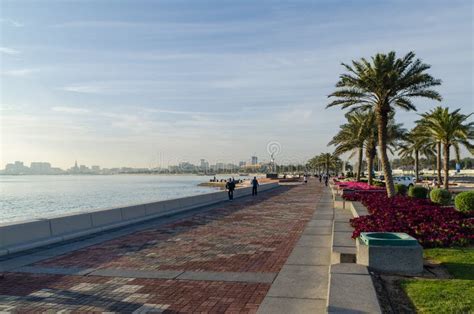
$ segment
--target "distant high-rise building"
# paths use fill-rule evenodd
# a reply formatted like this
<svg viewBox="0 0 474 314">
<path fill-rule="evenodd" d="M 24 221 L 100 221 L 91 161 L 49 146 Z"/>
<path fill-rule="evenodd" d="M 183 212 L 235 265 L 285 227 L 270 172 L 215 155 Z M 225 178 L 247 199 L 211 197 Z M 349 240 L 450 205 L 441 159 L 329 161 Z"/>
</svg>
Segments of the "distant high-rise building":
<svg viewBox="0 0 474 314">
<path fill-rule="evenodd" d="M 256 156 L 252 156 L 251 159 L 251 164 L 253 165 L 257 165 L 258 163 L 258 157 Z"/>
<path fill-rule="evenodd" d="M 246 166 L 246 162 L 244 161 L 240 161 L 239 163 L 239 167 L 245 167 Z"/>
<path fill-rule="evenodd" d="M 85 173 L 89 172 L 90 169 L 85 165 L 80 165 L 79 170 L 80 173 Z"/>
<path fill-rule="evenodd" d="M 101 168 L 99 168 L 101 167 L 97 165 L 93 165 L 92 167 L 91 165 L 91 170 L 94 172 L 99 172 Z"/>
<path fill-rule="evenodd" d="M 25 166 L 24 166 L 23 162 L 19 161 L 15 161 L 15 163 L 10 163 L 5 166 L 5 173 L 8 174 L 25 174 L 29 172 L 29 168 Z"/>
<path fill-rule="evenodd" d="M 201 159 L 200 162 L 200 167 L 201 171 L 205 171 L 209 170 L 209 164 L 205 159 Z"/>
<path fill-rule="evenodd" d="M 51 172 L 51 164 L 47 162 L 32 162 L 30 166 L 30 172 L 33 174 L 50 174 Z"/>
</svg>

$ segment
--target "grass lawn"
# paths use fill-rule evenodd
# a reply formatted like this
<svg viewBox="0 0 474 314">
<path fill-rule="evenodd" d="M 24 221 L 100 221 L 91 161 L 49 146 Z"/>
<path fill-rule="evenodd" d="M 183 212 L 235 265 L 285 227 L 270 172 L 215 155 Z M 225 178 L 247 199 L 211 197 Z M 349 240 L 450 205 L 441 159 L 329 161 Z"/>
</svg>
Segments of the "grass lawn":
<svg viewBox="0 0 474 314">
<path fill-rule="evenodd" d="M 413 303 L 419 313 L 474 313 L 474 249 L 470 248 L 448 248 L 446 249 L 428 249 L 424 251 L 425 258 L 441 263 L 455 279 L 438 280 L 425 279 L 412 279 L 400 281 L 401 286 Z"/>
<path fill-rule="evenodd" d="M 409 297 L 419 313 L 472 313 L 474 306 L 473 302 L 474 298 L 474 281 L 454 279 L 452 280 L 405 280 L 400 283 L 402 287 Z"/>
<path fill-rule="evenodd" d="M 425 258 L 442 263 L 447 269 L 452 276 L 458 279 L 474 280 L 474 249 L 470 248 L 445 248 L 441 249 L 437 248 L 438 249 L 428 249 L 424 250 L 424 254 Z"/>
</svg>

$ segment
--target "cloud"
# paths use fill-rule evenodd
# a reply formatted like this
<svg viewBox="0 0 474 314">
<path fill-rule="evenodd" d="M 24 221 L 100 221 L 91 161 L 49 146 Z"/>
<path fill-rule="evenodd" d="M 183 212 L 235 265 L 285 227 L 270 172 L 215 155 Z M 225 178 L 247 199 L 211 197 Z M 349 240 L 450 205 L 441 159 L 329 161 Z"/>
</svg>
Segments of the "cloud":
<svg viewBox="0 0 474 314">
<path fill-rule="evenodd" d="M 6 47 L 0 47 L 0 53 L 1 53 L 9 55 L 17 55 L 21 53 L 20 51 L 12 48 Z"/>
<path fill-rule="evenodd" d="M 62 90 L 77 93 L 96 94 L 102 93 L 104 90 L 100 86 L 90 85 L 72 85 L 68 86 L 65 86 L 58 89 Z"/>
<path fill-rule="evenodd" d="M 90 110 L 82 108 L 74 107 L 56 106 L 54 107 L 52 107 L 51 110 L 58 112 L 60 112 L 72 114 L 81 114 L 90 113 Z"/>
<path fill-rule="evenodd" d="M 1 72 L 2 75 L 8 76 L 19 77 L 23 77 L 31 75 L 33 73 L 38 71 L 38 69 L 18 69 L 16 70 L 10 70 Z"/>
<path fill-rule="evenodd" d="M 15 27 L 23 27 L 24 25 L 24 24 L 19 22 L 12 19 L 6 18 L 1 18 L 0 21 L 0 23 L 10 26 Z"/>
<path fill-rule="evenodd" d="M 162 113 L 176 115 L 180 115 L 201 116 L 217 116 L 228 115 L 232 115 L 235 113 L 227 112 L 223 112 L 211 111 L 207 112 L 201 111 L 185 111 L 175 110 L 157 109 L 153 108 L 149 109 L 150 108 L 146 108 L 143 110 L 148 112 L 155 113 Z"/>
</svg>

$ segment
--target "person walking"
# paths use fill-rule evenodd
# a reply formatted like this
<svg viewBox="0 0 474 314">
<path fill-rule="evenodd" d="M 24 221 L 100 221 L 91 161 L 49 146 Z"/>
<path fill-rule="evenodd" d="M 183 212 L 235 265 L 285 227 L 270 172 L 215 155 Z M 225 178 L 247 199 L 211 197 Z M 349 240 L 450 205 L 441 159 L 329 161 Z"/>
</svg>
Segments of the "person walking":
<svg viewBox="0 0 474 314">
<path fill-rule="evenodd" d="M 303 177 L 304 184 L 307 184 L 307 180 L 308 182 L 307 177 L 306 173 Z"/>
<path fill-rule="evenodd" d="M 228 182 L 226 184 L 226 189 L 228 190 L 228 194 L 229 200 L 233 201 L 233 195 L 235 188 L 235 183 L 233 179 L 231 178 L 229 178 Z"/>
<path fill-rule="evenodd" d="M 319 182 L 322 183 L 322 175 L 320 174 L 318 175 L 319 179 Z"/>
<path fill-rule="evenodd" d="M 257 196 L 259 183 L 256 177 L 254 177 L 251 183 L 252 183 L 252 196 Z"/>
<path fill-rule="evenodd" d="M 325 186 L 327 187 L 328 185 L 329 177 L 330 176 L 326 175 L 324 177 Z"/>
</svg>

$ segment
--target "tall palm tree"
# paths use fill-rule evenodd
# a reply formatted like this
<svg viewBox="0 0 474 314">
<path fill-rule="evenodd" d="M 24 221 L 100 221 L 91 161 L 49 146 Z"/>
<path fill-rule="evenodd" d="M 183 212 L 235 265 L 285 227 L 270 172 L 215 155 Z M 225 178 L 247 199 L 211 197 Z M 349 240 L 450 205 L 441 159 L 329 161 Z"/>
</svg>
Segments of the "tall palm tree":
<svg viewBox="0 0 474 314">
<path fill-rule="evenodd" d="M 342 64 L 348 72 L 340 75 L 340 79 L 336 85 L 336 91 L 328 96 L 338 98 L 326 106 L 329 107 L 339 105 L 343 108 L 373 109 L 376 115 L 379 150 L 386 183 L 388 197 L 394 196 L 395 192 L 391 167 L 388 156 L 387 149 L 389 114 L 398 107 L 407 110 L 417 110 L 411 100 L 416 97 L 422 97 L 430 99 L 441 100 L 440 94 L 430 88 L 441 84 L 441 82 L 425 72 L 431 67 L 415 57 L 415 53 L 410 52 L 401 58 L 396 58 L 396 53 L 392 51 L 387 54 L 377 54 L 369 61 L 363 57 L 360 61 L 352 61 L 352 65 Z"/>
<path fill-rule="evenodd" d="M 410 157 L 414 157 L 414 169 L 416 182 L 420 181 L 419 180 L 419 161 L 420 155 L 424 155 L 427 158 L 432 158 L 435 154 L 434 144 L 427 139 L 426 133 L 418 126 L 411 130 L 409 134 L 404 138 L 404 143 L 400 145 L 399 150 L 400 156 L 403 158 Z"/>
<path fill-rule="evenodd" d="M 372 110 L 368 110 L 368 118 L 366 121 L 367 136 L 365 141 L 366 155 L 367 160 L 368 182 L 369 185 L 373 185 L 373 168 L 374 162 L 377 156 L 377 145 L 378 131 L 375 114 Z M 394 115 L 393 113 L 389 115 L 389 121 L 387 127 L 387 149 L 393 154 L 394 150 L 398 147 L 400 139 L 401 139 L 405 136 L 406 130 L 402 128 L 402 124 L 396 124 L 394 119 Z"/>
<path fill-rule="evenodd" d="M 443 147 L 444 176 L 443 187 L 448 190 L 449 186 L 449 168 L 450 148 L 454 147 L 458 156 L 461 144 L 470 150 L 474 149 L 474 145 L 469 142 L 474 139 L 474 122 L 465 122 L 472 114 L 465 115 L 461 113 L 459 108 L 449 113 L 449 108 L 438 107 L 429 112 L 422 114 L 422 118 L 419 122 L 421 128 L 431 135 L 438 143 L 442 143 Z"/>
<path fill-rule="evenodd" d="M 323 153 L 321 154 L 316 156 L 309 160 L 308 163 L 309 167 L 313 168 L 313 169 L 321 167 L 327 175 L 329 174 L 330 170 L 332 170 L 336 172 L 341 169 L 342 165 L 342 162 L 340 158 L 333 154 L 329 153 Z"/>
<path fill-rule="evenodd" d="M 364 143 L 367 137 L 367 123 L 369 122 L 370 116 L 362 112 L 354 112 L 346 115 L 347 123 L 341 125 L 339 131 L 327 145 L 336 145 L 334 155 L 339 156 L 344 153 L 351 152 L 350 159 L 356 151 L 358 155 L 358 169 L 356 177 L 356 181 L 360 181 L 361 177 L 363 156 L 363 151 Z"/>
</svg>

